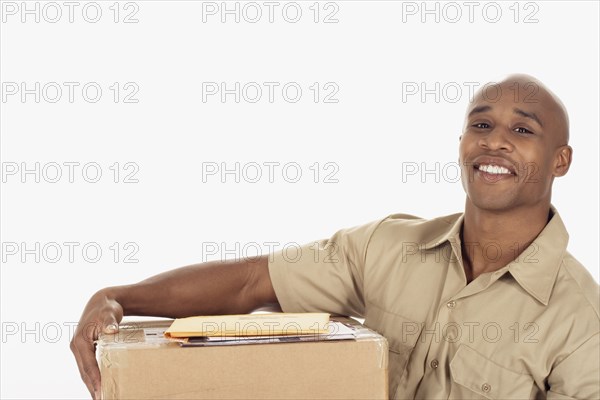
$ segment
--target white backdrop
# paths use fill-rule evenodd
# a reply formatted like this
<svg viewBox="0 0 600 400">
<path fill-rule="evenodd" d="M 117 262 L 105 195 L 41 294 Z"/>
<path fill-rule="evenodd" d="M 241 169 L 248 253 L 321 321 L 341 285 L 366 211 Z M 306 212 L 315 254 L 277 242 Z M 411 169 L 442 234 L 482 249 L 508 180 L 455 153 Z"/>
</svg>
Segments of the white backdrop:
<svg viewBox="0 0 600 400">
<path fill-rule="evenodd" d="M 101 287 L 134 282 L 175 267 L 222 257 L 248 256 L 293 243 L 302 243 L 330 236 L 339 228 L 362 224 L 397 211 L 431 217 L 463 211 L 465 194 L 456 177 L 458 142 L 470 89 L 515 72 L 532 74 L 548 85 L 565 103 L 570 113 L 574 162 L 568 175 L 555 182 L 553 199 L 570 233 L 569 249 L 598 280 L 598 176 L 599 42 L 598 3 L 593 1 L 479 2 L 394 2 L 390 1 L 278 2 L 195 2 L 189 1 L 77 2 L 2 2 L 0 79 L 2 83 L 1 132 L 2 189 L 1 198 L 2 265 L 1 270 L 1 398 L 88 398 L 67 344 L 87 299 Z"/>
</svg>

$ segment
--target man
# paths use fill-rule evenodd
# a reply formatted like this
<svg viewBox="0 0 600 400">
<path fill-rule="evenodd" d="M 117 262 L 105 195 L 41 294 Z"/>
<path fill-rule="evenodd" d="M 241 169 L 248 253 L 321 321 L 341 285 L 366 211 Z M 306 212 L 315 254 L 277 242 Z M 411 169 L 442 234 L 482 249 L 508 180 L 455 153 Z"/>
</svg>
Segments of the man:
<svg viewBox="0 0 600 400">
<path fill-rule="evenodd" d="M 71 346 L 84 381 L 93 396 L 99 398 L 100 378 L 92 344 L 100 331 L 114 332 L 123 315 L 181 317 L 194 315 L 246 313 L 265 306 L 280 308 L 286 312 L 327 312 L 366 318 L 364 324 L 382 333 L 389 341 L 390 398 L 455 399 L 481 398 L 502 399 L 600 399 L 599 287 L 589 273 L 566 250 L 568 235 L 556 209 L 550 204 L 553 179 L 567 174 L 572 158 L 567 114 L 559 99 L 534 78 L 518 74 L 494 85 L 486 85 L 471 99 L 458 151 L 466 197 L 465 213 L 428 220 L 400 213 L 366 225 L 337 232 L 332 238 L 304 246 L 298 255 L 272 254 L 251 262 L 210 262 L 169 271 L 133 285 L 107 288 L 96 293 L 87 304 Z"/>
</svg>

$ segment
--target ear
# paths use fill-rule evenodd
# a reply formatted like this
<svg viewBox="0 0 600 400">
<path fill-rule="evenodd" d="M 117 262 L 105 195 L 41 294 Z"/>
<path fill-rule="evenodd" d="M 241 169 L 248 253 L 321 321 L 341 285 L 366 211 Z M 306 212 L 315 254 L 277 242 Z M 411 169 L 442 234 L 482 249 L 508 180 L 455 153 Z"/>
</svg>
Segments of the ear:
<svg viewBox="0 0 600 400">
<path fill-rule="evenodd" d="M 459 138 L 459 143 L 462 139 L 462 135 L 460 135 Z"/>
<path fill-rule="evenodd" d="M 565 145 L 558 148 L 555 155 L 555 160 L 553 174 L 556 177 L 560 177 L 565 175 L 568 171 L 572 161 L 572 154 L 573 150 L 570 145 Z"/>
</svg>

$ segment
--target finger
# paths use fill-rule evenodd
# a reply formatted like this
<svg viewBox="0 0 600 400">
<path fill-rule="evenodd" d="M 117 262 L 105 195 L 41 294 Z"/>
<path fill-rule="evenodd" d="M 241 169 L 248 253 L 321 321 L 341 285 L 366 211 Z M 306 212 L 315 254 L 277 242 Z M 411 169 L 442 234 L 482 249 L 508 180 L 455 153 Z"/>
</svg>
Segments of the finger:
<svg viewBox="0 0 600 400">
<path fill-rule="evenodd" d="M 99 368 L 96 360 L 95 353 L 95 349 L 93 345 L 82 349 L 81 348 L 79 353 L 81 358 L 82 366 L 83 371 L 92 387 L 94 392 L 99 392 L 101 385 L 101 381 Z"/>
<path fill-rule="evenodd" d="M 93 392 L 100 392 L 100 374 L 95 355 L 95 345 L 94 341 L 98 338 L 98 331 L 101 324 L 95 323 L 90 323 L 83 327 L 80 335 L 75 339 L 78 352 L 81 362 L 82 378 L 87 377 L 88 381 L 92 387 Z"/>
<path fill-rule="evenodd" d="M 103 311 L 101 319 L 103 321 L 102 328 L 102 332 L 106 334 L 113 334 L 119 332 L 119 323 L 123 317 L 123 310 L 121 305 L 117 301 L 112 300 L 107 305 Z"/>
<path fill-rule="evenodd" d="M 79 353 L 74 343 L 75 342 L 71 342 L 71 350 L 76 360 L 77 365 L 81 378 L 83 382 L 86 386 L 92 397 L 93 399 L 93 387 L 89 381 L 87 375 L 85 375 L 82 369 L 81 363 L 81 359 L 79 355 Z"/>
<path fill-rule="evenodd" d="M 86 386 L 91 396 L 94 400 L 96 398 L 94 393 L 95 391 L 91 380 L 85 372 L 83 368 L 83 364 L 78 347 L 77 346 L 77 342 L 73 341 L 71 343 L 71 350 L 75 357 L 80 375 L 82 380 Z"/>
</svg>

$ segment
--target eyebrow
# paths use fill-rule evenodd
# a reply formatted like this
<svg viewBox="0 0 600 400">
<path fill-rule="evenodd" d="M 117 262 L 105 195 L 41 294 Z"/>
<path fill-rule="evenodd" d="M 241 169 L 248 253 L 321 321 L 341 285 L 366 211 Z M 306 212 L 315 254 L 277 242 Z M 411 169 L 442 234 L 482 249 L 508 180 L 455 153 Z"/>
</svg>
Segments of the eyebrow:
<svg viewBox="0 0 600 400">
<path fill-rule="evenodd" d="M 469 117 L 474 114 L 484 112 L 491 110 L 491 106 L 485 105 L 483 106 L 479 106 L 474 108 L 468 115 Z"/>
<path fill-rule="evenodd" d="M 533 120 L 539 124 L 542 128 L 544 126 L 538 116 L 534 113 L 527 112 L 518 108 L 513 108 L 513 112 L 524 117 L 529 118 Z M 484 106 L 479 106 L 474 108 L 474 109 L 469 112 L 468 117 L 472 116 L 473 114 L 485 112 L 489 111 L 493 108 L 492 107 L 488 105 L 482 105 Z"/>
<path fill-rule="evenodd" d="M 543 127 L 543 125 L 540 120 L 535 113 L 530 113 L 517 108 L 515 108 L 513 109 L 514 113 L 518 114 L 527 118 L 533 119 L 536 122 L 542 127 Z"/>
</svg>

